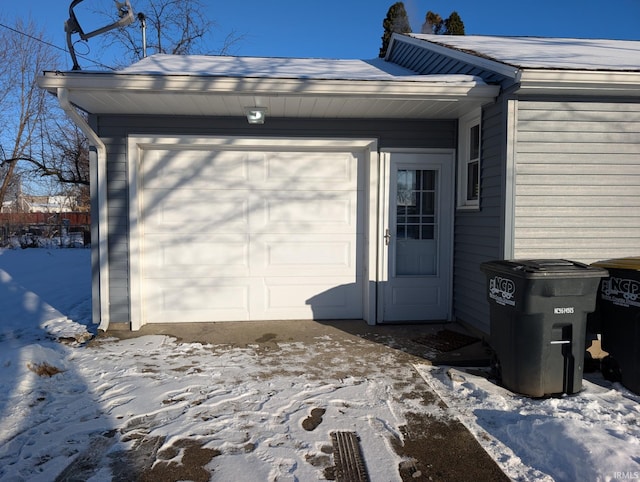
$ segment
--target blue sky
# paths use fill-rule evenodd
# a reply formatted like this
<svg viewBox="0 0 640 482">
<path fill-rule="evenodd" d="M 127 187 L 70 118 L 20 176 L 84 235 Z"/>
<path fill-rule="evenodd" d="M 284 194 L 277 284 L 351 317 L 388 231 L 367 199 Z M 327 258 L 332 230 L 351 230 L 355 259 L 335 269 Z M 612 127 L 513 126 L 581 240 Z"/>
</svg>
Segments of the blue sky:
<svg viewBox="0 0 640 482">
<path fill-rule="evenodd" d="M 209 9 L 208 16 L 219 26 L 215 38 L 219 43 L 231 30 L 245 37 L 230 53 L 245 56 L 351 58 L 366 59 L 376 57 L 381 44 L 382 22 L 394 0 L 203 0 Z M 467 34 L 601 38 L 640 40 L 640 0 L 616 0 L 609 2 L 598 0 L 571 1 L 561 0 L 540 0 L 533 2 L 461 0 L 455 1 L 409 0 L 404 2 L 414 31 L 418 33 L 428 9 L 438 13 L 445 19 L 454 10 L 458 12 L 464 22 Z M 63 25 L 68 16 L 69 0 L 3 0 L 0 9 L 0 23 L 11 23 L 16 17 L 31 18 L 45 30 L 55 45 L 65 47 Z M 76 12 L 93 5 L 102 5 L 109 10 L 114 3 L 110 0 L 86 0 L 76 7 Z M 89 48 L 95 45 L 96 39 L 90 39 Z M 135 12 L 137 0 L 131 0 Z"/>
</svg>

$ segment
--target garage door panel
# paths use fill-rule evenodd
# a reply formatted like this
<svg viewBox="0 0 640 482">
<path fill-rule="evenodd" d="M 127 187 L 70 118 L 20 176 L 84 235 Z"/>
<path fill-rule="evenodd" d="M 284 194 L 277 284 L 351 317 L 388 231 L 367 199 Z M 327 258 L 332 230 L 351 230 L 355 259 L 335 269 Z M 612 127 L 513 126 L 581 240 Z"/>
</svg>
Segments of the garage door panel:
<svg viewBox="0 0 640 482">
<path fill-rule="evenodd" d="M 144 276 L 150 278 L 193 278 L 243 276 L 249 276 L 249 240 L 247 235 L 213 235 L 203 236 L 179 233 L 156 235 L 146 235 L 145 240 L 145 247 L 146 259 Z"/>
<path fill-rule="evenodd" d="M 337 190 L 350 190 L 358 184 L 358 155 L 350 152 L 269 152 L 193 149 L 153 149 L 145 152 L 141 169 L 142 185 L 146 190 L 155 188 L 176 190 L 185 189 L 249 189 L 258 186 L 262 189 Z"/>
<path fill-rule="evenodd" d="M 144 229 L 145 233 L 159 233 L 178 230 L 185 233 L 192 232 L 209 233 L 246 231 L 249 221 L 250 204 L 244 193 L 230 192 L 220 192 L 214 196 L 215 191 L 170 191 L 148 190 L 144 194 L 144 204 L 146 208 Z"/>
<path fill-rule="evenodd" d="M 180 150 L 170 149 L 162 150 L 156 149 L 145 151 L 141 168 L 142 185 L 143 189 L 191 190 L 196 189 L 225 189 L 233 185 L 248 188 L 251 166 L 264 164 L 264 155 L 247 152 L 202 149 L 192 150 L 180 148 Z"/>
<path fill-rule="evenodd" d="M 251 219 L 252 229 L 270 232 L 307 232 L 311 234 L 318 232 L 353 233 L 356 228 L 357 220 L 357 208 L 358 196 L 357 192 L 331 192 L 327 193 L 301 192 L 262 193 L 251 211 Z"/>
<path fill-rule="evenodd" d="M 278 278 L 266 278 L 266 289 L 267 319 L 275 319 L 296 314 L 298 318 L 328 319 L 335 318 L 355 319 L 362 317 L 362 284 L 351 278 L 332 278 L 313 277 L 303 280 L 299 280 L 294 284 L 289 280 Z M 291 315 L 286 315 L 287 311 Z"/>
<path fill-rule="evenodd" d="M 333 235 L 318 235 L 314 236 L 296 235 L 290 235 L 285 239 L 276 235 L 264 235 L 256 239 L 252 248 L 254 249 L 253 257 L 252 272 L 261 276 L 293 276 L 297 277 L 314 275 L 334 277 L 354 275 L 356 268 L 355 264 L 357 243 L 355 236 L 343 239 L 338 239 Z"/>
<path fill-rule="evenodd" d="M 351 190 L 356 188 L 358 184 L 358 157 L 352 152 L 270 152 L 265 155 L 264 168 L 264 178 L 259 180 L 263 189 L 283 189 L 324 191 L 325 190 Z"/>
<path fill-rule="evenodd" d="M 217 280 L 191 280 L 186 286 L 180 279 L 166 280 L 160 284 L 147 283 L 144 296 L 144 315 L 148 322 L 154 323 L 197 322 L 223 320 L 249 320 L 249 279 L 237 279 L 233 281 Z"/>
</svg>

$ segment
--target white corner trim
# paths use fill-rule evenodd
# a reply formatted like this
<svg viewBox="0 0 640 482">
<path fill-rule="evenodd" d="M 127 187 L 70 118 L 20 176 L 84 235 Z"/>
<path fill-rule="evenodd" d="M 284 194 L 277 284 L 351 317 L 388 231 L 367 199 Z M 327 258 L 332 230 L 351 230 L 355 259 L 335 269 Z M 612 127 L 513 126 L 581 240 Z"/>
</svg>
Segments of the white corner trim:
<svg viewBox="0 0 640 482">
<path fill-rule="evenodd" d="M 141 204 L 139 200 L 139 182 L 138 169 L 142 155 L 142 149 L 135 138 L 129 137 L 127 145 L 128 176 L 129 206 L 128 220 L 129 224 L 129 285 L 130 315 L 131 331 L 137 331 L 143 326 L 142 317 L 142 305 L 141 301 L 142 291 L 140 257 L 142 254 L 141 240 L 142 242 L 141 228 L 139 225 L 139 217 L 141 208 Z"/>
<path fill-rule="evenodd" d="M 506 155 L 503 192 L 505 193 L 504 212 L 504 232 L 503 259 L 513 259 L 515 251 L 515 208 L 516 198 L 515 194 L 516 188 L 516 177 L 515 173 L 516 167 L 516 156 L 518 113 L 518 100 L 509 100 L 507 103 L 507 124 Z"/>
<path fill-rule="evenodd" d="M 365 222 L 369 225 L 365 235 L 364 246 L 367 251 L 364 277 L 366 281 L 364 285 L 364 319 L 368 325 L 374 325 L 378 323 L 378 315 L 377 311 L 378 299 L 377 281 L 378 277 L 377 271 L 379 254 L 376 243 L 371 241 L 378 238 L 378 217 L 380 174 L 380 157 L 377 140 L 372 139 L 366 150 L 368 162 L 365 171 L 365 188 L 369 191 L 365 193 L 366 204 L 364 208 L 364 213 Z"/>
</svg>

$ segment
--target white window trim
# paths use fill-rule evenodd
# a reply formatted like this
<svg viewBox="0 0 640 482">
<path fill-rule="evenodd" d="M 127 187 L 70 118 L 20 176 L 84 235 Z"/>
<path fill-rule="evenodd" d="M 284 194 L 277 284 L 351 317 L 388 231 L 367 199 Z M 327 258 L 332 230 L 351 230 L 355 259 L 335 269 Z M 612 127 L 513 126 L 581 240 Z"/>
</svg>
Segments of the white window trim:
<svg viewBox="0 0 640 482">
<path fill-rule="evenodd" d="M 480 129 L 479 151 L 478 162 L 478 171 L 480 176 L 482 162 L 481 155 L 482 132 L 481 119 L 481 112 L 479 108 L 478 110 L 459 118 L 458 152 L 457 181 L 458 181 L 457 198 L 457 209 L 462 210 L 479 210 L 480 203 L 479 202 L 481 194 L 480 181 L 478 185 L 478 194 L 477 199 L 471 200 L 467 199 L 467 180 L 468 171 L 467 166 L 470 160 L 469 158 L 470 154 L 469 144 L 470 130 L 474 125 L 478 125 Z"/>
</svg>

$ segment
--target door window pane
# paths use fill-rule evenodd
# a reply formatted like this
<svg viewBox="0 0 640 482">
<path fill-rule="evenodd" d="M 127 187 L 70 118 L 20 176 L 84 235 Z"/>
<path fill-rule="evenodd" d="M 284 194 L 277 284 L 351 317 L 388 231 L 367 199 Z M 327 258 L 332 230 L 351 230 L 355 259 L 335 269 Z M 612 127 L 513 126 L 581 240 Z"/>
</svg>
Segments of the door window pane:
<svg viewBox="0 0 640 482">
<path fill-rule="evenodd" d="M 432 170 L 397 170 L 397 203 L 395 257 L 395 275 L 400 276 L 431 276 L 437 274 L 437 197 L 436 192 L 438 171 Z"/>
<path fill-rule="evenodd" d="M 430 225 L 423 225 L 422 228 L 422 239 L 433 239 L 435 234 L 433 225 L 429 226 Z"/>
<path fill-rule="evenodd" d="M 435 212 L 435 192 L 425 193 L 422 197 L 422 214 L 425 215 L 433 216 Z"/>
<path fill-rule="evenodd" d="M 397 174 L 397 202 L 396 232 L 399 239 L 435 239 L 435 229 L 437 222 L 435 214 L 436 210 L 436 194 L 435 190 L 437 171 L 429 170 L 399 170 Z"/>
</svg>

